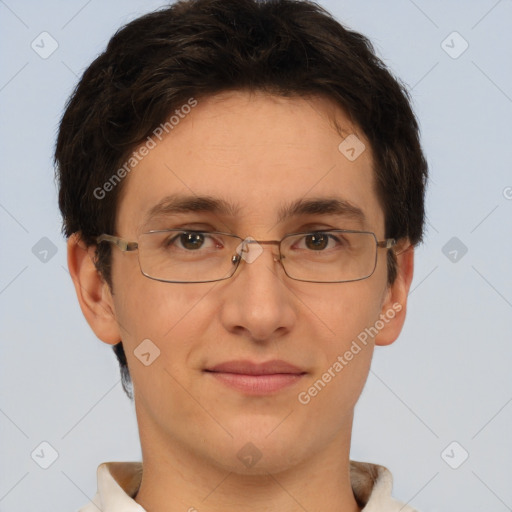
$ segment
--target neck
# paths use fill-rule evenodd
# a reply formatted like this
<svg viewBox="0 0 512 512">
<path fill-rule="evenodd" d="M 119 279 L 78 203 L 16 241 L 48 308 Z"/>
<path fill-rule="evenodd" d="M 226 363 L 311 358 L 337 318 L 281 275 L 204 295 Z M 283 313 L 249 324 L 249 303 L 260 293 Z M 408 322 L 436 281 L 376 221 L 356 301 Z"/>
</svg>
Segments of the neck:
<svg viewBox="0 0 512 512">
<path fill-rule="evenodd" d="M 310 457 L 297 462 L 292 461 L 293 457 L 289 457 L 290 462 L 285 469 L 275 472 L 269 471 L 264 464 L 256 464 L 260 468 L 257 474 L 242 474 L 216 464 L 214 460 L 204 460 L 179 443 L 174 443 L 167 438 L 165 443 L 154 443 L 155 437 L 149 435 L 147 429 L 141 428 L 145 435 L 141 437 L 143 460 L 143 472 L 141 484 L 134 500 L 149 512 L 227 512 L 231 510 L 250 510 L 254 512 L 300 512 L 311 510 L 321 510 L 325 512 L 360 512 L 351 488 L 349 462 L 350 435 L 338 438 Z"/>
</svg>

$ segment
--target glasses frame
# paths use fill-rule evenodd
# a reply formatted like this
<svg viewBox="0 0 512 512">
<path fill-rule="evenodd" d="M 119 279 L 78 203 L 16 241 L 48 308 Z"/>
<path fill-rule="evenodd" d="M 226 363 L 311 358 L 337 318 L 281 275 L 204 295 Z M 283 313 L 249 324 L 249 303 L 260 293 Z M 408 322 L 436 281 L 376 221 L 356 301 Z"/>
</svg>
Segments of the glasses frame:
<svg viewBox="0 0 512 512">
<path fill-rule="evenodd" d="M 274 261 L 280 263 L 287 277 L 296 281 L 326 284 L 353 282 L 367 279 L 373 275 L 376 269 L 378 257 L 378 249 L 381 248 L 388 250 L 396 246 L 397 242 L 395 238 L 389 238 L 379 241 L 375 233 L 368 231 L 337 229 L 331 229 L 296 232 L 287 234 L 280 240 L 256 240 L 249 237 L 243 238 L 235 234 L 217 231 L 211 231 L 188 229 L 165 229 L 161 230 L 151 230 L 142 234 L 170 232 L 203 233 L 222 235 L 238 239 L 242 243 L 250 244 L 255 243 L 262 245 L 278 245 L 279 257 L 274 257 Z M 320 233 L 332 233 L 330 232 L 367 234 L 373 236 L 376 246 L 375 259 L 373 269 L 369 274 L 363 277 L 355 279 L 336 281 L 319 281 L 300 279 L 293 277 L 289 275 L 282 260 L 286 258 L 281 254 L 281 245 L 283 241 L 292 236 Z M 149 275 L 144 272 L 139 257 L 138 258 L 139 267 L 142 274 L 149 279 L 167 283 L 184 284 L 206 283 L 226 280 L 231 278 L 236 272 L 243 258 L 241 254 L 234 254 L 231 259 L 234 266 L 232 271 L 228 276 L 217 279 L 197 281 L 179 281 L 156 278 Z M 139 241 L 130 241 L 114 235 L 102 234 L 94 239 L 97 245 L 103 242 L 111 243 L 115 245 L 123 252 L 133 252 L 139 249 Z"/>
</svg>

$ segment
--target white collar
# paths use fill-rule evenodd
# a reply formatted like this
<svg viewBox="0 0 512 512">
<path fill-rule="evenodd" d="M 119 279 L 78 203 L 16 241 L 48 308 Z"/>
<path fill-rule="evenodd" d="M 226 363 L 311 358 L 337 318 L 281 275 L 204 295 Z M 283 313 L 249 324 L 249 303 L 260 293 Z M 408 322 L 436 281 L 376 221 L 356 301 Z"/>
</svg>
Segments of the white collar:
<svg viewBox="0 0 512 512">
<path fill-rule="evenodd" d="M 80 509 L 80 512 L 146 512 L 144 508 L 132 499 L 138 490 L 142 476 L 142 462 L 107 462 L 99 465 L 97 472 L 98 490 L 92 502 Z M 350 461 L 350 473 L 351 483 L 354 495 L 363 508 L 362 512 L 416 512 L 414 509 L 394 499 L 391 495 L 393 482 L 391 473 L 386 467 L 374 464 Z"/>
</svg>

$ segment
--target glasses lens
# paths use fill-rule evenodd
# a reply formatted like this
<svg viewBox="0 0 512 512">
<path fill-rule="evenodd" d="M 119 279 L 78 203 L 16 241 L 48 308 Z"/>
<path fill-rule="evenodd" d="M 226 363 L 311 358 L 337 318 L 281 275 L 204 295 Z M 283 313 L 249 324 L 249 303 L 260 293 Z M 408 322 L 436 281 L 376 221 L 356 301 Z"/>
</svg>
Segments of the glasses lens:
<svg viewBox="0 0 512 512">
<path fill-rule="evenodd" d="M 342 282 L 359 280 L 370 276 L 375 271 L 377 251 L 377 241 L 374 233 L 333 230 L 335 231 L 316 232 L 296 234 L 285 237 L 281 245 L 282 263 L 287 275 L 293 279 L 316 282 Z"/>
<path fill-rule="evenodd" d="M 142 272 L 147 276 L 158 280 L 176 282 L 205 282 L 226 279 L 231 276 L 236 268 L 236 264 L 231 260 L 240 241 L 238 237 L 212 232 L 203 232 L 191 230 L 161 230 L 142 234 L 139 239 L 139 257 Z"/>
</svg>

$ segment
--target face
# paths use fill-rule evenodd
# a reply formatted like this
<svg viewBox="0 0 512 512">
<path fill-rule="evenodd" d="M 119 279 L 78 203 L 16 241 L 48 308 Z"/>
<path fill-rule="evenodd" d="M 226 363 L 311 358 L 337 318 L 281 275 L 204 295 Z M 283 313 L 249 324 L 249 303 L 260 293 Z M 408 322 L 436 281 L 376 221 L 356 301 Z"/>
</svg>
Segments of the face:
<svg viewBox="0 0 512 512">
<path fill-rule="evenodd" d="M 123 342 L 134 387 L 141 440 L 143 447 L 173 447 L 174 452 L 188 453 L 232 471 L 277 472 L 349 441 L 354 406 L 365 383 L 375 342 L 396 336 L 402 321 L 393 297 L 393 289 L 387 286 L 386 249 L 379 249 L 376 271 L 368 280 L 333 284 L 301 282 L 287 278 L 277 258 L 277 245 L 261 245 L 263 252 L 252 262 L 243 261 L 229 280 L 210 283 L 181 284 L 161 282 L 142 276 L 136 252 L 122 252 L 113 246 L 113 295 L 110 299 L 119 337 Z M 228 232 L 258 240 L 279 240 L 288 233 L 319 229 L 349 229 L 373 231 L 380 241 L 384 238 L 384 214 L 375 194 L 371 149 L 360 130 L 352 126 L 343 112 L 325 98 L 286 98 L 232 91 L 203 100 L 129 173 L 118 207 L 117 235 L 134 242 L 142 232 L 156 229 L 183 228 Z M 232 205 L 231 210 L 169 212 L 147 219 L 147 213 L 168 196 L 208 197 Z M 279 220 L 283 208 L 299 201 L 337 199 L 360 209 L 365 218 L 343 213 L 322 212 L 298 213 Z M 257 364 L 281 360 L 296 369 L 270 368 L 266 378 L 235 375 L 237 367 L 246 373 L 241 362 Z M 337 149 L 344 137 L 354 133 L 367 147 L 354 161 Z M 140 343 L 148 339 L 152 361 L 157 346 L 160 354 L 147 366 L 136 356 Z M 240 449 L 262 455 L 254 469 L 240 462 Z M 364 330 L 376 325 L 384 324 L 375 340 Z M 225 363 L 233 363 L 226 372 L 211 369 Z M 332 126 L 333 112 L 343 135 Z"/>
</svg>

